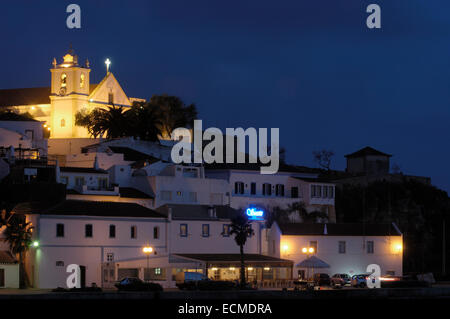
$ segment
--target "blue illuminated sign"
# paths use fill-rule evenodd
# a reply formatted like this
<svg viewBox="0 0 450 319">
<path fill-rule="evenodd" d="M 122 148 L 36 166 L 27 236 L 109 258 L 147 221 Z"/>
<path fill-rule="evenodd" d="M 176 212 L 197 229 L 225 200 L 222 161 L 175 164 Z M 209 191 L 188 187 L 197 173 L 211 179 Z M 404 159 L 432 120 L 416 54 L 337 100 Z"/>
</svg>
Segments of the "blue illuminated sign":
<svg viewBox="0 0 450 319">
<path fill-rule="evenodd" d="M 246 215 L 250 218 L 248 219 L 256 220 L 260 220 L 264 219 L 264 212 L 263 210 L 259 210 L 256 208 L 247 208 L 246 213 Z"/>
</svg>

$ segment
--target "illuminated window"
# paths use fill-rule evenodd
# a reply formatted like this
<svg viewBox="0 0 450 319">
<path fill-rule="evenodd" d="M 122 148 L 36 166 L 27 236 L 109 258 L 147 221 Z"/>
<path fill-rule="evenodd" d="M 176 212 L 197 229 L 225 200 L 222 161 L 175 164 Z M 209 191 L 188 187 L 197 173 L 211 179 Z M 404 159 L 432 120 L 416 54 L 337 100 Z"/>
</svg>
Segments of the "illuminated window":
<svg viewBox="0 0 450 319">
<path fill-rule="evenodd" d="M 209 237 L 210 230 L 209 225 L 210 224 L 203 224 L 202 227 L 202 237 Z"/>
<path fill-rule="evenodd" d="M 66 87 L 67 83 L 66 80 L 67 82 L 67 76 L 64 72 L 61 76 L 61 87 Z"/>
<path fill-rule="evenodd" d="M 61 119 L 60 125 L 61 127 L 65 127 L 65 123 L 66 125 L 65 120 L 66 119 Z"/>
<path fill-rule="evenodd" d="M 188 225 L 186 224 L 181 224 L 180 227 L 180 236 L 183 237 L 187 237 L 188 233 Z"/>
<path fill-rule="evenodd" d="M 223 230 L 222 233 L 223 237 L 229 237 L 230 233 L 230 225 L 228 224 L 224 224 L 223 226 Z"/>
<path fill-rule="evenodd" d="M 85 83 L 85 75 L 83 74 L 81 74 L 80 79 L 80 88 L 83 88 Z"/>
</svg>

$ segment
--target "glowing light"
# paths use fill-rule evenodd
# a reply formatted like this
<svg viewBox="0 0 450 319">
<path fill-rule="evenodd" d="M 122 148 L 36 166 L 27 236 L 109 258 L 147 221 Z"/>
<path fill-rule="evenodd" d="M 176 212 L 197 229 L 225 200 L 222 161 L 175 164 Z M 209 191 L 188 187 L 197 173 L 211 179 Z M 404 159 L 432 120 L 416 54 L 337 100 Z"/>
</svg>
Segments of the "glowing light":
<svg viewBox="0 0 450 319">
<path fill-rule="evenodd" d="M 39 247 L 39 241 L 33 241 L 32 246 L 36 248 Z"/>
<path fill-rule="evenodd" d="M 34 110 L 35 110 L 35 106 L 32 106 L 31 109 Z"/>
<path fill-rule="evenodd" d="M 52 129 L 49 127 L 47 127 L 47 130 L 50 131 Z"/>
<path fill-rule="evenodd" d="M 250 218 L 248 219 L 259 220 L 263 219 L 264 215 L 264 211 L 262 210 L 258 210 L 255 208 L 247 208 L 246 213 L 246 215 Z"/>
<path fill-rule="evenodd" d="M 217 271 L 219 269 L 215 267 L 214 267 L 210 269 L 214 270 L 212 271 Z"/>
<path fill-rule="evenodd" d="M 308 253 L 306 252 L 308 251 L 306 247 L 302 248 L 302 252 L 304 253 Z"/>
<path fill-rule="evenodd" d="M 107 67 L 107 72 L 109 72 L 109 69 L 111 62 L 108 57 L 105 61 L 105 63 Z"/>
<path fill-rule="evenodd" d="M 309 253 L 314 253 L 314 248 L 312 247 L 311 246 L 308 250 Z"/>
<path fill-rule="evenodd" d="M 286 252 L 287 252 L 289 248 L 290 247 L 286 244 L 282 246 L 283 251 Z"/>
<path fill-rule="evenodd" d="M 48 127 L 47 126 L 47 124 L 44 124 L 44 128 Z"/>
<path fill-rule="evenodd" d="M 253 270 L 253 267 L 248 267 L 248 270 L 251 271 Z"/>
<path fill-rule="evenodd" d="M 153 248 L 149 246 L 145 246 L 147 247 L 143 247 L 143 251 L 145 254 L 149 254 L 153 252 Z"/>
<path fill-rule="evenodd" d="M 268 267 L 264 267 L 265 272 L 266 271 L 268 271 L 272 268 Z"/>
<path fill-rule="evenodd" d="M 400 243 L 395 244 L 393 246 L 393 250 L 395 253 L 399 253 L 402 252 L 403 248 L 402 244 Z"/>
<path fill-rule="evenodd" d="M 231 271 L 234 271 L 235 269 L 235 267 L 229 267 L 230 272 Z"/>
</svg>

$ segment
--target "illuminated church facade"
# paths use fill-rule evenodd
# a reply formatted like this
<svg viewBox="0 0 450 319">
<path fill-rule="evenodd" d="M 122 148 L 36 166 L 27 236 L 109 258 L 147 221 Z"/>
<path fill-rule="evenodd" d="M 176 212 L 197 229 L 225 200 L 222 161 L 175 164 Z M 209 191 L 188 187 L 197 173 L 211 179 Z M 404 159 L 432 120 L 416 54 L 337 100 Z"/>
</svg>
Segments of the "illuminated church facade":
<svg viewBox="0 0 450 319">
<path fill-rule="evenodd" d="M 78 61 L 78 56 L 70 49 L 59 64 L 54 57 L 53 66 L 50 70 L 51 74 L 51 86 L 49 87 L 0 90 L 0 108 L 8 109 L 18 113 L 29 113 L 37 120 L 43 122 L 45 127 L 50 133 L 51 139 L 84 138 L 90 137 L 86 129 L 75 125 L 75 115 L 80 111 L 84 110 L 89 112 L 95 108 L 104 108 L 112 105 L 126 107 L 130 107 L 134 101 L 145 101 L 144 99 L 130 98 L 126 95 L 113 73 L 109 72 L 109 60 L 107 60 L 107 73 L 100 83 L 96 84 L 90 83 L 90 67 L 88 59 L 82 66 Z"/>
</svg>

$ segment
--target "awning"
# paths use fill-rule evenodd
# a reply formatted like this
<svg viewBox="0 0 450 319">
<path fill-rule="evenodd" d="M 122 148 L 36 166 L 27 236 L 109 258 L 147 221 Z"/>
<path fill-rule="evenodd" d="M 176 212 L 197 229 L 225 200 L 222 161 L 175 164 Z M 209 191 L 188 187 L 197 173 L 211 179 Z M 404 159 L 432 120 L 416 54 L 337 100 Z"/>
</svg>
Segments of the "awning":
<svg viewBox="0 0 450 319">
<path fill-rule="evenodd" d="M 296 265 L 296 267 L 305 268 L 329 268 L 330 266 L 325 262 L 318 258 L 314 256 L 310 256 L 312 257 L 309 257 L 304 260 Z"/>
<path fill-rule="evenodd" d="M 240 267 L 240 254 L 176 254 L 176 256 L 187 259 L 200 262 L 217 267 Z M 292 267 L 294 263 L 290 260 L 287 260 L 265 255 L 255 254 L 244 254 L 244 261 L 246 266 L 259 267 Z"/>
</svg>

